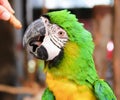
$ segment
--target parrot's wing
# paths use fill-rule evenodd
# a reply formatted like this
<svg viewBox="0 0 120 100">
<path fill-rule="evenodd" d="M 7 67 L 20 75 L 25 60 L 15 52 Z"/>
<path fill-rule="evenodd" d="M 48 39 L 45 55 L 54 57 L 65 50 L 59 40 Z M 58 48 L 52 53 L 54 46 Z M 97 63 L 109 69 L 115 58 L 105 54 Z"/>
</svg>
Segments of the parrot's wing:
<svg viewBox="0 0 120 100">
<path fill-rule="evenodd" d="M 55 98 L 52 92 L 47 88 L 46 87 L 46 91 L 45 89 L 43 96 L 42 94 L 42 100 L 55 100 Z"/>
<path fill-rule="evenodd" d="M 96 81 L 94 85 L 95 91 L 95 93 L 99 100 L 117 100 L 112 90 L 108 84 L 103 80 L 100 80 Z"/>
</svg>

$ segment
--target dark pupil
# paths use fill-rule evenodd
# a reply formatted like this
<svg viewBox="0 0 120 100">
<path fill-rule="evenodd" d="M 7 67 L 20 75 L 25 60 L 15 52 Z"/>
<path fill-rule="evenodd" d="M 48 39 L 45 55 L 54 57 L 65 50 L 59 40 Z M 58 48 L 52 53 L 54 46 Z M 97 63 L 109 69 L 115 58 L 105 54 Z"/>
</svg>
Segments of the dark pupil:
<svg viewBox="0 0 120 100">
<path fill-rule="evenodd" d="M 62 32 L 59 32 L 60 35 L 62 35 Z"/>
</svg>

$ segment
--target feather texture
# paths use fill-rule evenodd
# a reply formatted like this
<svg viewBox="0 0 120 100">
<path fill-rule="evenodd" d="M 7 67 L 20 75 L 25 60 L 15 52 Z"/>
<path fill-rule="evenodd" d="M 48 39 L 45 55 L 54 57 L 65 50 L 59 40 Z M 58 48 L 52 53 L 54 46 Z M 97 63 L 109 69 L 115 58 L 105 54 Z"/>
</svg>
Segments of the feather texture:
<svg viewBox="0 0 120 100">
<path fill-rule="evenodd" d="M 94 48 L 94 44 L 92 38 L 91 33 L 84 28 L 83 25 L 84 24 L 79 23 L 75 15 L 71 14 L 70 12 L 66 10 L 61 10 L 63 11 L 57 11 L 48 13 L 47 15 L 49 16 L 50 20 L 50 22 L 56 24 L 64 29 L 67 33 L 69 37 L 69 40 L 65 45 L 63 53 L 64 53 L 63 57 L 59 63 L 49 68 L 49 61 L 48 63 L 45 70 L 47 72 L 46 81 L 48 85 L 48 88 L 52 91 L 55 96 L 56 100 L 116 100 L 115 96 L 112 91 L 110 87 L 103 81 L 99 80 L 99 78 L 95 69 L 95 67 L 92 55 L 93 53 Z M 83 96 L 82 97 L 82 93 L 79 91 L 85 91 Z M 63 93 L 60 92 L 63 87 L 65 88 L 62 91 Z M 73 97 L 72 95 L 71 93 L 74 93 Z M 70 94 L 68 91 L 72 91 L 71 92 Z M 72 98 L 74 98 L 74 94 L 75 95 L 75 99 Z M 66 97 L 66 99 L 62 99 L 65 97 Z M 59 99 L 57 98 L 62 97 Z M 64 94 L 67 93 L 69 94 Z M 67 98 L 70 97 L 69 99 Z"/>
<path fill-rule="evenodd" d="M 95 90 L 95 92 L 96 96 L 100 99 L 98 100 L 116 100 L 116 98 L 112 90 L 108 84 L 103 80 L 99 80 L 97 81 L 96 81 L 94 86 Z"/>
</svg>

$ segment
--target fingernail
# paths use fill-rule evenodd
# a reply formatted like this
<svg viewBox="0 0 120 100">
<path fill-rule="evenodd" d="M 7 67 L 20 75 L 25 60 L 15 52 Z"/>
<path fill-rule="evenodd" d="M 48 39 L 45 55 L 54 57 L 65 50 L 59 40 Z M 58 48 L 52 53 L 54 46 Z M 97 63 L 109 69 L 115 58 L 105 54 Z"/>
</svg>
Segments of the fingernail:
<svg viewBox="0 0 120 100">
<path fill-rule="evenodd" d="M 11 11 L 13 15 L 15 12 L 11 7 Z"/>
<path fill-rule="evenodd" d="M 10 19 L 10 13 L 6 12 L 3 12 L 1 16 L 1 20 L 2 19 L 6 21 Z"/>
</svg>

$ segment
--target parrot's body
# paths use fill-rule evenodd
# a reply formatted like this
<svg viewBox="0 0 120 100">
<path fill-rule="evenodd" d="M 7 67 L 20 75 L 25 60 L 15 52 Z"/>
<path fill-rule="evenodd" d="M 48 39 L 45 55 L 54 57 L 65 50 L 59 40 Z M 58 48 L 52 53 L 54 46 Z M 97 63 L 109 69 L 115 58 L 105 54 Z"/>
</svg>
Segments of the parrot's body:
<svg viewBox="0 0 120 100">
<path fill-rule="evenodd" d="M 42 100 L 116 100 L 116 98 L 113 92 L 106 82 L 104 80 L 100 79 L 99 78 L 96 72 L 92 55 L 93 53 L 94 46 L 91 35 L 87 30 L 85 30 L 82 24 L 78 22 L 75 16 L 66 10 L 62 10 L 62 11 L 51 12 L 41 18 L 43 23 L 42 24 L 46 27 L 39 28 L 36 32 L 37 35 L 33 36 L 33 31 L 29 30 L 30 29 L 34 29 L 30 27 L 29 27 L 24 37 L 24 38 L 28 40 L 24 40 L 24 45 L 28 46 L 29 43 L 30 49 L 27 47 L 31 53 L 38 58 L 46 61 L 46 65 L 44 70 L 46 74 L 46 82 L 48 86 L 48 87 L 45 91 L 42 97 Z M 37 20 L 34 24 L 34 27 L 36 26 Z M 37 22 L 41 23 L 41 20 Z M 44 32 L 45 36 L 42 36 Z M 32 50 L 31 46 L 33 46 Z"/>
</svg>

